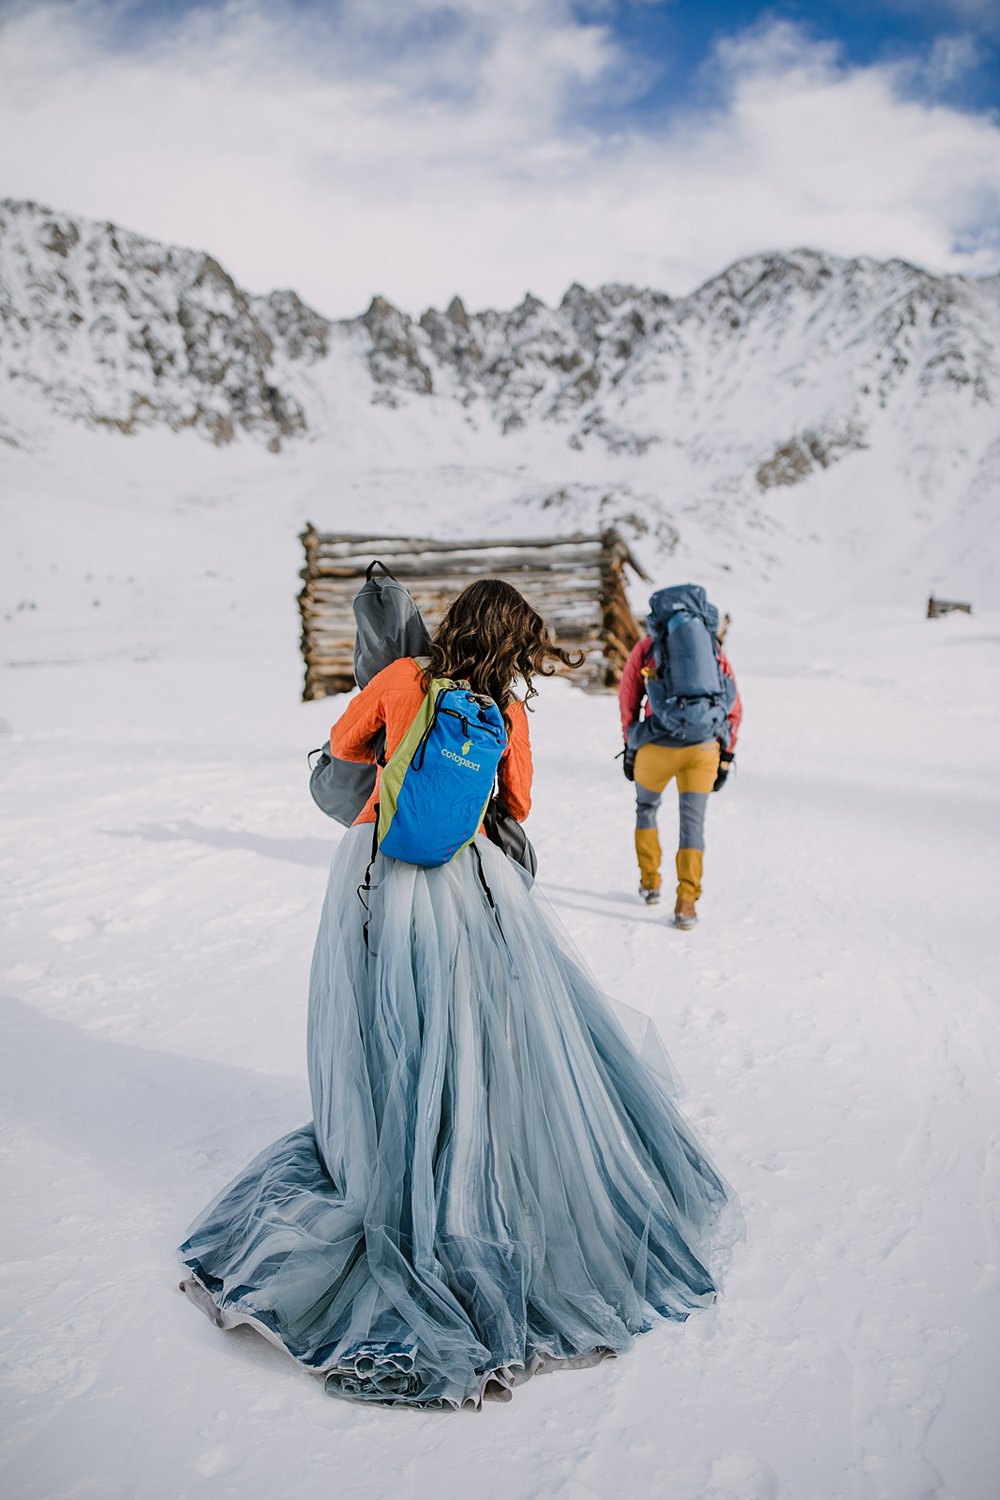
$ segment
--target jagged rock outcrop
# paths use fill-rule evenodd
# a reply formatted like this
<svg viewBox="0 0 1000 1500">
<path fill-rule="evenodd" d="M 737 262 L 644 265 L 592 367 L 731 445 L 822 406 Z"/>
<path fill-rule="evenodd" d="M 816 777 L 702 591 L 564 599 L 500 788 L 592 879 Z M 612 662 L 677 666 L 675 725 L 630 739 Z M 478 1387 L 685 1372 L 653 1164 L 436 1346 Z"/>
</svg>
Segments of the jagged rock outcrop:
<svg viewBox="0 0 1000 1500">
<path fill-rule="evenodd" d="M 329 324 L 288 292 L 252 299 L 210 255 L 156 243 L 110 224 L 74 220 L 30 203 L 0 203 L 0 377 L 15 394 L 34 394 L 56 413 L 128 433 L 158 422 L 176 430 L 191 427 L 219 444 L 231 441 L 239 430 L 260 438 L 274 450 L 307 427 L 304 409 L 286 386 L 282 365 L 319 358 L 326 352 Z"/>
<path fill-rule="evenodd" d="M 407 391 L 429 396 L 434 390 L 432 373 L 422 358 L 413 320 L 382 297 L 376 295 L 360 320 L 369 337 L 368 365 L 373 384 L 373 401 L 390 406 L 396 406 L 401 395 Z"/>
</svg>

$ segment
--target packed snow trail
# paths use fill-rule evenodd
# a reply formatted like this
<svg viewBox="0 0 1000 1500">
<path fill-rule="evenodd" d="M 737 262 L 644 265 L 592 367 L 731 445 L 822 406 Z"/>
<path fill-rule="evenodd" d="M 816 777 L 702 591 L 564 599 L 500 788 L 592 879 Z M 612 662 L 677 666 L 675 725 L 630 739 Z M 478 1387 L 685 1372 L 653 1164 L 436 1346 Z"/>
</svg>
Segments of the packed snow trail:
<svg viewBox="0 0 1000 1500">
<path fill-rule="evenodd" d="M 681 935 L 635 898 L 630 791 L 619 770 L 615 701 L 544 683 L 534 725 L 540 886 L 610 994 L 653 1015 L 686 1088 L 685 1108 L 740 1197 L 747 1226 L 716 1308 L 681 1327 L 658 1326 L 622 1361 L 529 1382 L 508 1405 L 452 1415 L 368 1409 L 326 1397 L 318 1383 L 252 1333 L 219 1334 L 179 1296 L 173 1248 L 196 1211 L 265 1143 L 309 1118 L 303 1043 L 307 970 L 335 829 L 307 799 L 305 751 L 322 739 L 337 704 L 300 705 L 294 640 L 275 653 L 269 619 L 242 654 L 175 647 L 158 658 L 12 667 L 3 671 L 3 1073 L 5 1218 L 2 1487 L 15 1499 L 232 1496 L 463 1497 L 582 1500 L 622 1493 L 706 1500 L 992 1500 L 1000 1455 L 994 1409 L 1000 1346 L 995 910 L 1000 878 L 1000 717 L 995 700 L 998 617 L 924 621 L 902 608 L 792 624 L 743 610 L 730 643 L 747 710 L 736 775 L 709 807 L 706 888 L 698 929 Z M 662 834 L 670 847 L 672 802 L 665 796 Z"/>
</svg>

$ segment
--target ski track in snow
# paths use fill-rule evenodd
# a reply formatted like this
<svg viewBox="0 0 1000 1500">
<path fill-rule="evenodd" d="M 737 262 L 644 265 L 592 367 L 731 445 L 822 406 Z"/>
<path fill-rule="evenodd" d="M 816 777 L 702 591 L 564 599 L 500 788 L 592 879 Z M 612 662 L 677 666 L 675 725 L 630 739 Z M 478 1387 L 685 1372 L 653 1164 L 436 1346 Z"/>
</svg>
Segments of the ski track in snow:
<svg viewBox="0 0 1000 1500">
<path fill-rule="evenodd" d="M 326 872 L 339 833 L 307 799 L 305 750 L 322 741 L 337 704 L 300 704 L 286 533 L 235 584 L 176 576 L 169 531 L 148 558 L 137 651 L 128 608 L 105 624 L 80 609 L 19 622 L 4 661 L 49 663 L 3 670 L 0 797 L 7 834 L 0 854 L 5 936 L 1 961 L 4 1191 L 0 1483 L 11 1500 L 261 1495 L 578 1500 L 628 1493 L 680 1500 L 994 1500 L 1000 1454 L 994 1409 L 1000 1351 L 998 1027 L 995 922 L 1000 856 L 1000 720 L 995 693 L 1000 616 L 925 621 L 900 606 L 786 620 L 746 599 L 729 640 L 747 712 L 735 777 L 710 806 L 702 923 L 685 935 L 636 901 L 630 790 L 620 775 L 615 701 L 544 683 L 533 725 L 540 888 L 611 996 L 651 1015 L 684 1084 L 685 1108 L 740 1197 L 746 1237 L 732 1249 L 721 1302 L 684 1326 L 659 1326 L 618 1362 L 532 1381 L 509 1404 L 457 1415 L 371 1409 L 326 1398 L 319 1383 L 247 1329 L 222 1335 L 178 1296 L 173 1249 L 195 1214 L 264 1144 L 309 1118 L 303 1039 L 307 975 Z M 217 566 L 209 516 L 175 525 Z M 666 795 L 660 830 L 670 850 L 677 804 Z"/>
</svg>

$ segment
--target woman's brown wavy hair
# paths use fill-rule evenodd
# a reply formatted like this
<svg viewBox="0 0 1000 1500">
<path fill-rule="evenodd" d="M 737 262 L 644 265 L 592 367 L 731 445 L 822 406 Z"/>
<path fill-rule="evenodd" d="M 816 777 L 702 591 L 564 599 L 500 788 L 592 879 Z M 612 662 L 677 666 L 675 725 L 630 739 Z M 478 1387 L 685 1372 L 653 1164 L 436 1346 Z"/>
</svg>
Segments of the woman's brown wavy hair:
<svg viewBox="0 0 1000 1500">
<path fill-rule="evenodd" d="M 431 640 L 430 664 L 424 675 L 425 689 L 434 677 L 468 680 L 474 692 L 490 697 L 505 711 L 513 699 L 514 679 L 521 677 L 526 685 L 525 702 L 537 695 L 533 683 L 534 675 L 549 676 L 556 671 L 556 662 L 573 669 L 583 663 L 583 652 L 569 652 L 557 645 L 544 619 L 512 585 L 501 579 L 489 578 L 470 583 L 452 602 Z"/>
</svg>

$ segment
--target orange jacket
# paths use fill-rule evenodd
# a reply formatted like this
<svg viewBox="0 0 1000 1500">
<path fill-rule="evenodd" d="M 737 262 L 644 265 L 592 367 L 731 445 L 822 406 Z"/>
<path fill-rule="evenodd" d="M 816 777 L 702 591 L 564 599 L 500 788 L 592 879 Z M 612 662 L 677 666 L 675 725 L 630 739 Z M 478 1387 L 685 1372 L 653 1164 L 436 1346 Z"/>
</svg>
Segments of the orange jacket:
<svg viewBox="0 0 1000 1500">
<path fill-rule="evenodd" d="M 373 762 L 372 738 L 382 726 L 386 732 L 386 761 L 391 756 L 411 724 L 424 698 L 422 683 L 423 670 L 412 657 L 396 660 L 374 677 L 360 694 L 352 700 L 330 732 L 331 753 L 340 759 L 357 762 Z M 515 700 L 507 707 L 508 743 L 500 762 L 498 774 L 500 797 L 513 817 L 521 822 L 528 816 L 531 804 L 532 764 L 526 709 L 521 701 Z M 374 822 L 381 777 L 380 768 L 374 792 L 356 819 L 355 824 Z"/>
</svg>

